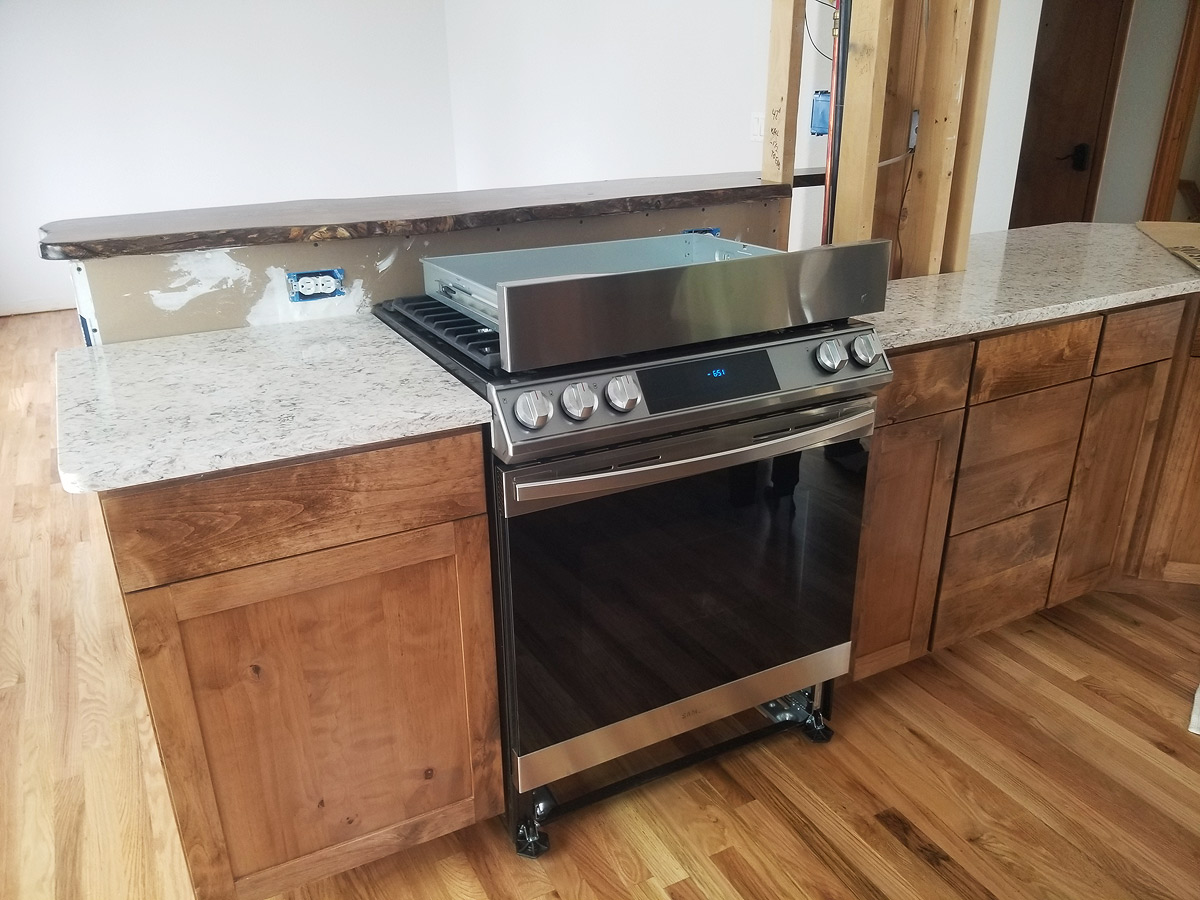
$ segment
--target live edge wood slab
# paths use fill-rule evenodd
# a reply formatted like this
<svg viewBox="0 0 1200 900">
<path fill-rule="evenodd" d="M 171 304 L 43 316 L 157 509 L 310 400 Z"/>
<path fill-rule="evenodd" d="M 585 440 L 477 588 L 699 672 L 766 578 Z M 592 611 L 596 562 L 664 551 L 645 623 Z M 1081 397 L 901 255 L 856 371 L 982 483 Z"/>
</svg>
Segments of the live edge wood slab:
<svg viewBox="0 0 1200 900">
<path fill-rule="evenodd" d="M 763 183 L 757 173 L 724 174 L 635 179 L 503 189 L 372 198 L 297 201 L 68 220 L 49 223 L 42 228 L 41 257 L 52 260 L 79 260 L 127 255 L 274 244 L 329 241 L 393 235 L 424 235 L 542 220 L 569 219 L 790 198 L 793 185 Z"/>
</svg>

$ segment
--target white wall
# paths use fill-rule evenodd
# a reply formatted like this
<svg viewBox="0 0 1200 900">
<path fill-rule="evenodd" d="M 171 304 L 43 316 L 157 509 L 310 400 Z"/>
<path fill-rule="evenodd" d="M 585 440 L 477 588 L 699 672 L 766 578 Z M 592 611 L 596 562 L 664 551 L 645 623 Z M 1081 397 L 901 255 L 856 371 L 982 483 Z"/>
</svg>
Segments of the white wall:
<svg viewBox="0 0 1200 900">
<path fill-rule="evenodd" d="M 458 186 L 461 190 L 611 179 L 760 169 L 763 142 L 751 136 L 753 119 L 763 115 L 771 11 L 769 0 L 612 0 L 603 4 L 575 4 L 552 0 L 512 0 L 503 4 L 481 4 L 476 0 L 445 0 Z M 826 139 L 811 137 L 808 125 L 813 90 L 830 88 L 830 64 L 806 42 L 802 67 L 797 167 L 824 166 Z M 812 188 L 797 195 L 793 245 L 810 246 L 820 242 L 821 190 Z M 825 5 L 808 0 L 812 39 L 827 53 L 832 46 L 832 13 Z"/>
<path fill-rule="evenodd" d="M 762 149 L 750 139 L 750 118 L 764 106 L 769 4 L 763 0 L 735 4 L 727 0 L 611 0 L 605 3 L 564 3 L 559 0 L 516 0 L 488 5 L 472 0 L 445 0 L 450 78 L 459 189 L 470 189 L 756 169 Z"/>
<path fill-rule="evenodd" d="M 1042 0 L 1005 0 L 1000 5 L 997 27 L 995 55 L 990 85 L 972 222 L 972 233 L 1007 230 L 1009 222 L 1020 152 L 1041 10 Z"/>
<path fill-rule="evenodd" d="M 132 0 L 107 5 L 75 0 L 0 0 L 0 124 L 0 268 L 0 315 L 74 305 L 66 265 L 37 258 L 38 226 L 52 220 L 295 199 L 368 196 L 673 174 L 758 170 L 763 144 L 750 136 L 752 119 L 763 112 L 770 0 L 614 0 L 606 4 L 576 4 L 550 0 L 402 0 L 331 4 L 314 0 L 216 0 L 199 6 Z M 807 134 L 812 91 L 829 87 L 829 64 L 805 41 L 797 167 L 823 166 L 826 140 Z M 821 189 L 799 190 L 793 218 L 793 247 L 819 242 Z M 832 45 L 830 9 L 808 0 L 812 38 L 827 52 Z M 984 153 L 1018 152 L 1020 123 L 985 135 Z M 1025 49 L 997 52 L 995 84 L 1006 84 L 1006 65 L 1028 70 Z M 1012 173 L 990 174 L 986 157 L 979 183 L 1011 197 Z M 331 48 L 330 62 L 306 61 L 299 53 L 323 42 Z M 1040 0 L 1004 0 L 1033 8 Z"/>
<path fill-rule="evenodd" d="M 319 0 L 210 0 L 204 3 L 170 3 L 141 0 L 101 3 L 84 0 L 0 0 L 0 270 L 0 314 L 71 306 L 74 302 L 66 265 L 38 258 L 38 226 L 52 220 L 148 211 L 326 197 L 347 197 L 452 190 L 455 180 L 442 0 L 336 3 Z M 332 53 L 328 61 L 307 62 L 302 55 L 323 41 Z"/>
<path fill-rule="evenodd" d="M 1098 192 L 1094 220 L 1098 222 L 1133 222 L 1142 218 L 1187 8 L 1188 0 L 1140 0 L 1134 3 L 1128 38 L 1114 105 L 1112 121 Z"/>
</svg>

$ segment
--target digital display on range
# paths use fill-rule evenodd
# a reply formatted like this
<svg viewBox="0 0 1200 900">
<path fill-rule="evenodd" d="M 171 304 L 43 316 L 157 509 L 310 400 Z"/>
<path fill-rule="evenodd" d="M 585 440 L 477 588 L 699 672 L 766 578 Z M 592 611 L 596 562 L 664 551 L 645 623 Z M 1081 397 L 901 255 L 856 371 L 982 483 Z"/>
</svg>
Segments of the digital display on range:
<svg viewBox="0 0 1200 900">
<path fill-rule="evenodd" d="M 652 413 L 668 412 L 708 403 L 731 400 L 779 390 L 779 384 L 766 350 L 756 350 L 747 352 L 638 370 L 637 374 L 648 411 Z"/>
</svg>

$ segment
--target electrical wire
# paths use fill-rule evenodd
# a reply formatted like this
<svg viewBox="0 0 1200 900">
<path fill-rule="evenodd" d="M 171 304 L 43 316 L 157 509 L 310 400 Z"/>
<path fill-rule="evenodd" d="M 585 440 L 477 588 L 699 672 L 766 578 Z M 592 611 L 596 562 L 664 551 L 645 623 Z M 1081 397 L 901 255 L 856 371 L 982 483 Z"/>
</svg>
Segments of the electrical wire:
<svg viewBox="0 0 1200 900">
<path fill-rule="evenodd" d="M 897 220 L 896 234 L 897 238 L 898 262 L 899 276 L 903 278 L 903 264 L 904 254 L 900 227 L 904 209 L 904 204 L 909 188 L 912 171 L 914 167 L 915 150 L 907 153 L 909 161 L 906 167 L 906 173 Z"/>
<path fill-rule="evenodd" d="M 813 38 L 809 29 L 808 17 L 806 14 L 804 21 L 805 30 L 810 43 L 819 55 L 832 62 L 832 57 L 821 50 Z"/>
</svg>

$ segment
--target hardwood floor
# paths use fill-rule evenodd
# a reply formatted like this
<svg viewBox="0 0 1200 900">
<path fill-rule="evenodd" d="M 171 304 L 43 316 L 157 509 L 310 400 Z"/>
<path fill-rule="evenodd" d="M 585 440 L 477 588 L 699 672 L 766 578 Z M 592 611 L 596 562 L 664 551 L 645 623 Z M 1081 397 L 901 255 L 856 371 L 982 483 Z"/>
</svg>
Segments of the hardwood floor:
<svg viewBox="0 0 1200 900">
<path fill-rule="evenodd" d="M 385 898 L 768 898 L 1081 898 L 1200 898 L 1200 737 L 1185 731 L 1200 668 L 1200 588 L 1128 583 L 1043 612 L 848 687 L 836 696 L 833 743 L 817 747 L 788 732 L 556 821 L 549 828 L 554 849 L 536 862 L 517 858 L 498 819 L 292 893 L 287 900 L 381 900 Z M 58 484 L 54 454 L 53 351 L 79 342 L 72 313 L 0 318 L 0 836 L 0 899 L 184 898 L 191 895 L 95 496 L 68 495 Z"/>
</svg>

